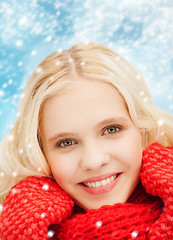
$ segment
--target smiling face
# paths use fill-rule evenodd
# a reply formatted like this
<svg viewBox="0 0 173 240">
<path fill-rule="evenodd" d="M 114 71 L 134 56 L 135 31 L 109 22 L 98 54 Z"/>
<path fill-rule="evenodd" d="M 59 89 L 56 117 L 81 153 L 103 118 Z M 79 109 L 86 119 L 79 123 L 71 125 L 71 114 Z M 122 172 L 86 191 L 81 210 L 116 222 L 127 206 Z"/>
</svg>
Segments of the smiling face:
<svg viewBox="0 0 173 240">
<path fill-rule="evenodd" d="M 105 205 L 109 205 L 126 202 L 139 182 L 139 175 L 141 167 L 142 149 L 141 135 L 132 122 L 129 116 L 124 100 L 112 86 L 98 81 L 91 81 L 83 79 L 73 80 L 72 87 L 68 88 L 65 93 L 58 95 L 47 102 L 44 107 L 41 123 L 41 129 L 44 153 L 47 159 L 55 179 L 60 186 L 73 198 L 77 205 L 85 209 L 95 209 Z"/>
</svg>

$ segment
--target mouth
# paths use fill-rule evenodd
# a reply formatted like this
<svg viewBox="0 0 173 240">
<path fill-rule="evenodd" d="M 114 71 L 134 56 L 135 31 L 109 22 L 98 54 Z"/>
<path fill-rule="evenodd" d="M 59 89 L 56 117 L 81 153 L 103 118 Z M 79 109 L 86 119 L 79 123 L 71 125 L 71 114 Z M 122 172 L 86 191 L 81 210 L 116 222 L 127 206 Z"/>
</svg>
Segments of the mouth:
<svg viewBox="0 0 173 240">
<path fill-rule="evenodd" d="M 107 177 L 99 181 L 92 181 L 84 182 L 80 183 L 85 187 L 90 188 L 100 188 L 110 184 L 111 183 L 116 179 L 118 178 L 118 176 L 122 173 L 116 173 L 116 174 L 109 177 Z"/>
</svg>

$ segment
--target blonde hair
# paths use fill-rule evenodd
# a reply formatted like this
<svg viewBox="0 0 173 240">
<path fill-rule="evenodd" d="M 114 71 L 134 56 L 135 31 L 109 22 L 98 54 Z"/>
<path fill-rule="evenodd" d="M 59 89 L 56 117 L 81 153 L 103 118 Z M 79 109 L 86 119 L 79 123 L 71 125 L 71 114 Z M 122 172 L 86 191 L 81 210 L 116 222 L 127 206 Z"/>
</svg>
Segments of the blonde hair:
<svg viewBox="0 0 173 240">
<path fill-rule="evenodd" d="M 46 59 L 42 61 L 32 74 L 27 83 L 23 92 L 19 106 L 18 115 L 13 128 L 1 143 L 0 148 L 1 153 L 0 162 L 1 173 L 0 178 L 0 196 L 2 201 L 12 186 L 26 177 L 32 175 L 47 176 L 52 177 L 50 169 L 42 150 L 42 140 L 39 125 L 45 103 L 51 98 L 69 87 L 71 82 L 70 77 L 78 76 L 90 80 L 102 81 L 113 86 L 125 100 L 131 119 L 135 125 L 140 130 L 143 140 L 143 148 L 156 141 L 165 146 L 173 146 L 173 116 L 157 108 L 153 102 L 143 77 L 124 59 L 112 50 L 99 44 L 93 43 L 78 43 L 68 50 L 61 51 L 50 54 Z"/>
</svg>

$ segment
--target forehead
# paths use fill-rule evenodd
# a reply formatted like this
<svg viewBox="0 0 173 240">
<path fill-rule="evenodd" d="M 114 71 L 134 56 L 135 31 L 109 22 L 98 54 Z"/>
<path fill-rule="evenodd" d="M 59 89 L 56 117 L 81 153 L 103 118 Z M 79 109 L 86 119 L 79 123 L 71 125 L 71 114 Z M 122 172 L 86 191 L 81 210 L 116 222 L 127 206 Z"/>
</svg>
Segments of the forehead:
<svg viewBox="0 0 173 240">
<path fill-rule="evenodd" d="M 75 120 L 74 122 L 85 118 L 89 119 L 93 118 L 102 118 L 107 115 L 107 117 L 112 117 L 112 115 L 127 115 L 127 111 L 125 102 L 116 89 L 112 86 L 110 84 L 98 81 L 89 80 L 81 79 L 76 80 L 78 81 L 73 80 L 69 87 L 67 87 L 65 91 L 59 93 L 47 102 L 43 108 L 43 119 L 45 123 L 49 121 L 60 123 L 64 123 Z"/>
<path fill-rule="evenodd" d="M 77 78 L 77 81 L 76 79 L 69 81 L 69 85 L 67 85 L 64 89 L 57 92 L 57 94 L 54 94 L 52 98 L 51 98 L 46 102 L 44 106 L 44 110 L 46 110 L 56 102 L 56 106 L 58 107 L 59 105 L 68 106 L 76 104 L 76 107 L 80 105 L 81 101 L 90 104 L 94 99 L 94 102 L 100 101 L 98 102 L 102 103 L 101 99 L 105 101 L 107 100 L 111 101 L 118 101 L 123 103 L 126 104 L 123 98 L 118 92 L 116 88 L 110 83 L 105 82 L 96 80 L 89 80 L 81 78 Z"/>
</svg>

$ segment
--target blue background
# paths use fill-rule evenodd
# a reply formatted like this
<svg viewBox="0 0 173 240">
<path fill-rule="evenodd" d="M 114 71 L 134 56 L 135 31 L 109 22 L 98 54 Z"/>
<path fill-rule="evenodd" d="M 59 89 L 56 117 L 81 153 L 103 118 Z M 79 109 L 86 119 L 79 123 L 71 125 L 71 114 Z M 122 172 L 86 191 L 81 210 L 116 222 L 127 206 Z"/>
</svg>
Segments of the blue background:
<svg viewBox="0 0 173 240">
<path fill-rule="evenodd" d="M 173 12 L 173 0 L 79 0 L 30 0 L 26 1 L 16 0 L 0 0 L 0 140 L 9 131 L 15 120 L 17 112 L 17 108 L 22 90 L 29 76 L 37 65 L 49 54 L 55 51 L 68 48 L 77 42 L 82 41 L 93 41 L 98 42 L 112 48 L 133 64 L 142 74 L 146 80 L 156 104 L 168 112 L 173 113 Z"/>
</svg>

